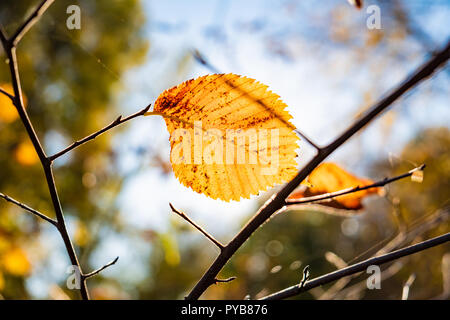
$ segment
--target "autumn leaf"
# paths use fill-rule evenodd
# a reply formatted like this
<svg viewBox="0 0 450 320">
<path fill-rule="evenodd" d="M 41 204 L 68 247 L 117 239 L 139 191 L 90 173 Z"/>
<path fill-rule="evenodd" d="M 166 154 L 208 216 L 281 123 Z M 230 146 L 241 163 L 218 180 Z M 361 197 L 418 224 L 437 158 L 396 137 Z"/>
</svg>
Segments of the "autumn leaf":
<svg viewBox="0 0 450 320">
<path fill-rule="evenodd" d="M 155 102 L 153 114 L 159 114 L 164 117 L 170 136 L 172 169 L 181 183 L 197 192 L 213 198 L 227 201 L 248 198 L 252 195 L 293 178 L 297 172 L 296 153 L 298 138 L 294 131 L 295 127 L 288 121 L 293 117 L 285 110 L 286 105 L 280 100 L 279 96 L 269 91 L 267 86 L 249 78 L 231 74 L 214 74 L 187 81 L 162 93 Z"/>
<path fill-rule="evenodd" d="M 315 196 L 355 187 L 361 187 L 373 184 L 372 180 L 363 178 L 359 178 L 349 173 L 334 163 L 323 163 L 312 171 L 308 178 L 309 186 L 302 186 L 291 194 L 287 200 L 297 200 L 306 197 Z M 370 188 L 368 189 L 359 191 L 336 197 L 329 201 L 320 203 L 320 205 L 338 209 L 351 210 L 358 210 L 363 209 L 362 200 L 369 195 L 379 193 L 381 192 L 381 188 Z"/>
<path fill-rule="evenodd" d="M 0 94 L 0 122 L 10 123 L 16 120 L 19 116 L 15 107 L 10 98 L 5 95 L 1 93 Z M 0 87 L 6 92 L 14 96 L 14 91 L 12 86 L 8 83 L 3 83 L 5 84 L 0 84 Z M 26 107 L 27 103 L 25 95 L 23 95 L 24 103 Z"/>
</svg>

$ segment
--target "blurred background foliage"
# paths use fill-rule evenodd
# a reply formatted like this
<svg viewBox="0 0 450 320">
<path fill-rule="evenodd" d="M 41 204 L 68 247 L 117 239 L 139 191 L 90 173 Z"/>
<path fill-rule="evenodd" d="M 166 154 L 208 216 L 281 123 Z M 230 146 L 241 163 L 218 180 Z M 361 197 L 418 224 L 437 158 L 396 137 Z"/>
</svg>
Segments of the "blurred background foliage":
<svg viewBox="0 0 450 320">
<path fill-rule="evenodd" d="M 391 250 L 449 231 L 450 167 L 450 128 L 430 126 L 419 130 L 408 129 L 412 138 L 407 144 L 396 144 L 396 155 L 391 157 L 368 157 L 364 138 L 358 137 L 350 149 L 345 149 L 343 167 L 352 172 L 354 167 L 374 180 L 403 173 L 423 163 L 427 164 L 423 183 L 414 183 L 407 179 L 387 186 L 385 197 L 367 199 L 365 211 L 354 217 L 332 216 L 316 210 L 286 211 L 274 217 L 252 236 L 221 273 L 223 277 L 238 276 L 232 283 L 212 286 L 203 297 L 212 299 L 258 297 L 300 282 L 304 266 L 310 265 L 312 278 L 387 250 Z M 141 68 L 149 62 L 163 67 L 155 68 L 158 81 L 155 99 L 159 90 L 188 78 L 197 66 L 189 50 L 183 47 L 168 62 L 164 60 L 171 52 L 150 53 L 158 40 L 149 37 L 146 28 L 159 31 L 170 41 L 175 41 L 172 33 L 183 34 L 183 21 L 164 21 L 164 17 L 153 16 L 144 1 L 132 0 L 61 0 L 56 2 L 22 41 L 18 49 L 19 66 L 28 111 L 47 152 L 52 154 L 77 139 L 97 130 L 126 110 L 121 105 L 127 72 Z M 55 162 L 55 176 L 71 234 L 85 270 L 91 270 L 105 263 L 97 259 L 97 252 L 107 246 L 114 252 L 115 243 L 121 242 L 141 259 L 121 259 L 122 271 L 110 274 L 106 272 L 88 282 L 94 299 L 165 299 L 182 298 L 201 276 L 217 254 L 215 247 L 168 210 L 163 212 L 168 227 L 164 229 L 141 227 L 128 223 L 117 200 L 127 180 L 142 173 L 142 166 L 152 167 L 167 181 L 172 174 L 163 149 L 148 139 L 130 151 L 142 160 L 134 170 L 122 170 L 123 148 L 112 137 L 121 135 L 125 128 L 117 128 Z M 317 53 L 323 75 L 343 82 L 344 90 L 354 91 L 360 101 L 350 117 L 345 115 L 348 122 L 365 110 L 387 89 L 383 78 L 392 64 L 408 65 L 427 57 L 440 44 L 415 23 L 416 18 L 433 19 L 425 1 L 374 1 L 382 8 L 383 30 L 367 30 L 356 12 L 345 0 L 335 0 L 323 7 L 316 2 L 284 1 L 279 5 L 280 15 L 295 22 L 279 30 L 272 29 L 264 16 L 239 20 L 234 26 L 251 37 L 262 37 L 264 52 L 271 60 L 291 64 L 308 54 Z M 47 298 L 52 299 L 76 298 L 76 293 L 65 288 L 65 272 L 68 260 L 55 230 L 16 207 L 0 200 L 0 297 L 7 299 Z M 305 294 L 297 298 L 318 299 L 399 299 L 405 282 L 412 273 L 416 275 L 409 298 L 449 298 L 449 245 L 443 245 L 382 267 L 384 279 L 381 290 L 367 290 L 365 284 L 367 275 L 363 274 Z M 0 191 L 50 215 L 52 208 L 41 167 L 24 130 L 8 100 L 0 95 Z M 11 35 L 38 1 L 21 0 L 0 2 L 0 21 Z M 229 50 L 239 57 L 239 48 L 235 48 L 221 24 L 223 19 L 219 14 L 201 35 L 210 46 Z M 399 118 L 413 120 L 406 107 L 389 111 L 382 119 L 376 137 L 379 144 L 390 139 Z M 69 30 L 65 27 L 66 7 L 77 3 L 82 9 L 82 30 Z M 442 97 L 448 108 L 448 67 L 424 94 Z M 242 226 L 271 193 L 259 197 L 233 230 L 221 230 L 220 237 L 226 241 Z M 346 87 L 345 73 L 351 74 L 363 65 L 368 69 L 359 87 Z M 0 84 L 6 90 L 10 80 L 7 65 L 3 62 L 0 66 Z M 218 1 L 218 12 L 223 11 L 228 1 Z M 305 41 L 309 46 L 307 54 L 298 49 Z M 438 3 L 448 11 L 450 4 L 444 1 Z M 322 139 L 333 137 L 335 131 L 330 130 Z M 62 274 L 54 275 L 55 268 Z"/>
</svg>

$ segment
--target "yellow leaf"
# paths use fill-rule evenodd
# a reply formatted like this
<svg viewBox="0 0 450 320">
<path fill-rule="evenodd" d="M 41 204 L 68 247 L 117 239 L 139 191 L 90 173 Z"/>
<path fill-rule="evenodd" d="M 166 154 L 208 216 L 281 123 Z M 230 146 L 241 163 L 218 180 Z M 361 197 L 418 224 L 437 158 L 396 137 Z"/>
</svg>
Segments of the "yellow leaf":
<svg viewBox="0 0 450 320">
<path fill-rule="evenodd" d="M 210 197 L 227 201 L 248 198 L 252 195 L 293 178 L 297 172 L 296 153 L 298 138 L 294 131 L 295 127 L 288 121 L 292 118 L 285 109 L 286 105 L 264 85 L 252 79 L 232 74 L 214 74 L 190 80 L 163 92 L 156 101 L 153 114 L 163 114 L 170 135 L 172 168 L 176 176 L 182 184 Z"/>
<path fill-rule="evenodd" d="M 31 269 L 31 265 L 25 253 L 22 249 L 18 247 L 14 247 L 7 251 L 2 255 L 1 261 L 1 265 L 6 272 L 15 276 L 24 276 L 28 274 Z"/>
<path fill-rule="evenodd" d="M 333 192 L 355 187 L 361 187 L 373 184 L 373 181 L 369 179 L 359 178 L 349 173 L 334 163 L 323 163 L 309 174 L 308 180 L 311 185 L 310 187 L 302 187 L 294 192 L 289 196 L 289 200 L 293 200 Z M 371 194 L 379 193 L 382 188 L 370 188 L 365 190 L 359 191 L 336 197 L 332 201 L 320 203 L 322 205 L 332 207 L 337 209 L 358 210 L 363 208 L 361 201 L 362 199 Z"/>
<path fill-rule="evenodd" d="M 30 166 L 33 165 L 39 161 L 39 158 L 34 148 L 34 147 L 30 141 L 26 140 L 26 141 L 21 142 L 17 147 L 14 152 L 15 159 L 21 164 L 26 166 Z"/>
<path fill-rule="evenodd" d="M 18 114 L 16 109 L 10 98 L 5 95 L 2 93 L 0 93 L 0 121 L 7 123 L 10 123 L 17 119 L 19 115 Z M 3 83 L 5 84 L 0 84 L 0 86 L 3 90 L 12 95 L 14 95 L 14 91 L 12 86 L 8 83 Z M 26 98 L 23 94 L 24 103 L 25 107 L 27 103 Z"/>
</svg>

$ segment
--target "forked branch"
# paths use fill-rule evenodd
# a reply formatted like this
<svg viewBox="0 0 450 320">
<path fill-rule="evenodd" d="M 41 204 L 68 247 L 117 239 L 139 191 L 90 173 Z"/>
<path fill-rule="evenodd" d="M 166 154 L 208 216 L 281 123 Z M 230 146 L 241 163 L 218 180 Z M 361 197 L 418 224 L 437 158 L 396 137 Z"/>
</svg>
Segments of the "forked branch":
<svg viewBox="0 0 450 320">
<path fill-rule="evenodd" d="M 53 2 L 53 0 L 45 0 L 38 6 L 30 16 L 17 30 L 13 36 L 9 39 L 4 29 L 0 26 L 0 39 L 7 57 L 7 62 L 9 66 L 12 84 L 14 92 L 14 104 L 21 120 L 37 154 L 40 160 L 45 176 L 56 217 L 56 227 L 59 232 L 64 243 L 72 265 L 76 266 L 82 275 L 83 273 L 65 223 L 65 219 L 56 186 L 53 173 L 52 164 L 48 158 L 35 131 L 32 123 L 24 106 L 22 91 L 16 52 L 16 46 L 22 38 L 39 19 L 46 10 Z M 85 279 L 82 279 L 80 286 L 80 294 L 83 299 L 89 299 L 89 294 L 87 288 Z"/>
</svg>

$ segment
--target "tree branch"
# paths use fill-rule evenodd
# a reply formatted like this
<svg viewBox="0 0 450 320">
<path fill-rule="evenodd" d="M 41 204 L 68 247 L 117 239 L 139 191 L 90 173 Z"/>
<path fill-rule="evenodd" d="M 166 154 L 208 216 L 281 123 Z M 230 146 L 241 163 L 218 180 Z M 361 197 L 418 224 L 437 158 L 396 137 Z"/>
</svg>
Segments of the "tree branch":
<svg viewBox="0 0 450 320">
<path fill-rule="evenodd" d="M 0 193 L 0 198 L 2 198 L 6 201 L 14 204 L 25 210 L 54 225 L 55 226 L 57 226 L 57 221 L 56 221 L 34 209 L 30 207 L 25 204 L 18 201 L 2 193 Z"/>
<path fill-rule="evenodd" d="M 12 37 L 11 36 L 10 42 L 13 47 L 17 46 L 17 45 L 25 34 L 29 31 L 34 24 L 40 19 L 43 14 L 50 6 L 54 1 L 55 0 L 45 0 L 41 2 L 41 3 L 33 12 L 23 24 L 15 33 Z"/>
<path fill-rule="evenodd" d="M 47 158 L 51 161 L 53 161 L 58 158 L 72 150 L 89 141 L 93 140 L 102 134 L 113 128 L 122 124 L 128 121 L 140 116 L 144 116 L 150 108 L 151 105 L 150 105 L 141 110 L 125 118 L 119 117 L 111 123 L 105 127 L 87 136 L 86 137 L 75 142 L 61 151 Z"/>
<path fill-rule="evenodd" d="M 174 207 L 170 202 L 169 205 L 172 211 L 184 219 L 193 226 L 199 231 L 222 251 L 224 249 L 224 245 L 222 244 L 211 235 L 202 228 L 186 215 L 184 212 L 180 211 Z"/>
<path fill-rule="evenodd" d="M 197 283 L 186 298 L 191 300 L 198 299 L 209 286 L 213 283 L 216 276 L 234 254 L 252 234 L 276 212 L 285 206 L 285 200 L 294 190 L 317 166 L 340 146 L 389 107 L 392 103 L 409 90 L 429 76 L 450 58 L 450 40 L 440 52 L 416 70 L 410 77 L 405 80 L 387 96 L 374 105 L 364 116 L 358 120 L 326 147 L 320 149 L 315 157 L 288 183 L 276 194 L 269 199 L 221 252 L 220 254 Z"/>
<path fill-rule="evenodd" d="M 14 103 L 24 126 L 38 156 L 42 165 L 55 213 L 57 223 L 56 226 L 63 240 L 72 265 L 76 266 L 82 274 L 82 270 L 77 255 L 66 227 L 65 220 L 61 204 L 56 187 L 53 174 L 52 163 L 47 157 L 36 133 L 26 110 L 24 106 L 19 72 L 16 51 L 16 45 L 26 33 L 38 20 L 53 2 L 53 0 L 47 0 L 42 2 L 25 22 L 16 32 L 12 38 L 8 40 L 3 29 L 0 29 L 0 38 L 2 42 L 4 50 L 7 56 L 10 70 L 12 84 L 14 91 Z M 85 280 L 84 278 L 80 285 L 80 292 L 83 299 L 90 299 Z"/>
<path fill-rule="evenodd" d="M 330 193 L 322 194 L 315 196 L 307 197 L 296 200 L 292 200 L 286 199 L 286 205 L 288 206 L 302 204 L 322 202 L 322 201 L 331 199 L 343 195 L 365 190 L 372 188 L 381 187 L 398 180 L 411 176 L 414 172 L 423 170 L 425 168 L 425 164 L 411 170 L 407 173 L 391 178 L 387 178 L 366 186 L 361 187 L 359 186 L 354 187 L 345 189 Z"/>
<path fill-rule="evenodd" d="M 301 288 L 298 284 L 267 296 L 260 299 L 262 300 L 272 300 L 289 298 L 316 287 L 328 284 L 346 276 L 361 272 L 367 269 L 368 266 L 373 265 L 379 265 L 419 252 L 450 241 L 450 232 L 442 235 L 404 248 L 376 257 L 368 259 L 359 263 L 354 264 L 350 266 L 327 274 L 305 282 Z"/>
<path fill-rule="evenodd" d="M 119 257 L 116 257 L 115 259 L 98 269 L 87 274 L 82 275 L 83 280 L 84 279 L 87 279 L 92 277 L 98 274 L 107 268 L 115 264 L 119 259 Z"/>
</svg>

